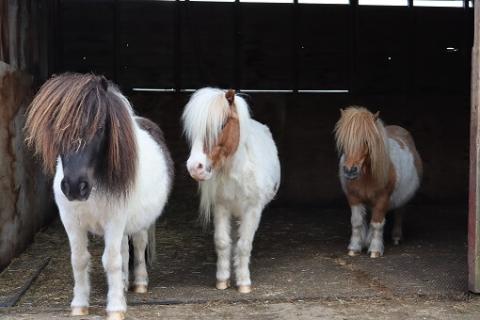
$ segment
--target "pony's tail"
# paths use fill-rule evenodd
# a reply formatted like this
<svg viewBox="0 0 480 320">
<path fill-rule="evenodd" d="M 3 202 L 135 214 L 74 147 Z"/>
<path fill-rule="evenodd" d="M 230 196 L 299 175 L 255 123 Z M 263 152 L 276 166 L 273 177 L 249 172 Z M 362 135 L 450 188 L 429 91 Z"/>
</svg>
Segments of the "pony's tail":
<svg viewBox="0 0 480 320">
<path fill-rule="evenodd" d="M 149 268 L 153 268 L 153 266 L 156 260 L 156 223 L 154 222 L 149 228 L 147 232 L 148 234 L 147 240 L 148 239 L 146 250 L 146 256 L 147 264 Z"/>
</svg>

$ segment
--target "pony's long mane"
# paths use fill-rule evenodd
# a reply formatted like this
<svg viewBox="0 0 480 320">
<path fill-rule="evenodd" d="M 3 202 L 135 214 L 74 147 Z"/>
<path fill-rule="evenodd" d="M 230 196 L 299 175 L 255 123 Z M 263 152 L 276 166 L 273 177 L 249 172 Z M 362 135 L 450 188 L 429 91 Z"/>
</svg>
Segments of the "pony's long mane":
<svg viewBox="0 0 480 320">
<path fill-rule="evenodd" d="M 370 164 L 370 172 L 372 176 L 381 186 L 387 184 L 390 165 L 390 160 L 387 147 L 387 139 L 385 130 L 382 121 L 365 108 L 361 107 L 350 107 L 342 111 L 341 119 L 335 125 L 335 132 L 336 144 L 339 154 L 350 154 L 358 152 L 360 148 L 364 148 L 366 145 Z"/>
<path fill-rule="evenodd" d="M 184 132 L 190 144 L 192 144 L 197 140 L 203 141 L 204 147 L 207 154 L 211 152 L 213 147 L 217 144 L 220 134 L 229 115 L 230 109 L 230 105 L 225 95 L 226 91 L 220 89 L 207 87 L 198 90 L 194 93 L 185 107 L 182 117 L 184 128 Z M 216 183 L 216 179 L 210 179 L 199 184 L 201 196 L 200 205 L 200 218 L 206 226 L 210 220 L 212 206 L 215 198 Z M 248 105 L 244 98 L 236 94 L 233 101 L 238 115 L 240 129 L 239 146 L 245 143 L 249 129 L 249 121 L 251 118 Z"/>
<path fill-rule="evenodd" d="M 201 139 L 204 143 L 207 152 L 211 151 L 218 141 L 219 135 L 222 130 L 229 113 L 230 108 L 229 103 L 225 97 L 226 91 L 220 89 L 207 87 L 197 90 L 192 96 L 186 106 L 182 115 L 182 119 L 184 126 L 184 132 L 191 145 L 196 139 Z M 234 102 L 238 113 L 240 125 L 240 143 L 244 141 L 247 121 L 250 117 L 248 105 L 242 97 L 236 94 Z"/>
<path fill-rule="evenodd" d="M 28 109 L 25 129 L 27 143 L 41 159 L 46 172 L 53 175 L 55 171 L 56 161 L 60 155 L 81 150 L 97 134 L 100 127 L 105 125 L 105 132 L 107 139 L 104 167 L 98 173 L 97 180 L 99 187 L 113 194 L 126 196 L 133 185 L 137 166 L 137 148 L 132 115 L 132 110 L 128 101 L 120 92 L 116 86 L 103 77 L 90 74 L 65 73 L 51 78 L 41 87 Z"/>
</svg>

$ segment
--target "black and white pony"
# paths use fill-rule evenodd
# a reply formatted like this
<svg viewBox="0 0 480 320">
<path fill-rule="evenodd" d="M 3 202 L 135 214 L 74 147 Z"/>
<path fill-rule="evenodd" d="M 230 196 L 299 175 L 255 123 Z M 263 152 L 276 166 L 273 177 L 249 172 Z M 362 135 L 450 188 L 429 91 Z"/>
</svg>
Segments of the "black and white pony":
<svg viewBox="0 0 480 320">
<path fill-rule="evenodd" d="M 155 253 L 154 240 L 154 226 L 166 203 L 172 185 L 173 171 L 172 161 L 161 130 L 157 125 L 147 119 L 134 116 L 131 105 L 117 87 L 103 77 L 90 74 L 62 74 L 47 81 L 40 89 L 28 110 L 26 126 L 27 142 L 42 159 L 45 169 L 54 176 L 53 188 L 55 199 L 71 246 L 71 259 L 75 284 L 72 304 L 72 315 L 88 315 L 90 287 L 88 270 L 90 257 L 88 250 L 88 232 L 104 236 L 105 248 L 102 258 L 108 281 L 107 319 L 124 319 L 126 310 L 125 292 L 128 288 L 129 236 L 132 240 L 134 251 L 134 271 L 133 292 L 147 292 L 146 250 L 152 259 Z"/>
<path fill-rule="evenodd" d="M 248 294 L 251 290 L 251 283 L 249 265 L 253 240 L 264 208 L 273 198 L 277 192 L 280 181 L 280 165 L 276 147 L 269 128 L 251 118 L 246 101 L 232 90 L 225 91 L 213 88 L 204 88 L 195 92 L 186 106 L 183 113 L 184 130 L 191 145 L 191 152 L 186 166 L 192 178 L 198 181 L 201 195 L 200 211 L 205 222 L 209 222 L 212 211 L 214 220 L 215 232 L 214 237 L 217 255 L 217 289 L 225 289 L 229 286 L 232 248 L 231 222 L 234 218 L 238 223 L 238 239 L 233 247 L 236 282 L 239 292 Z"/>
</svg>

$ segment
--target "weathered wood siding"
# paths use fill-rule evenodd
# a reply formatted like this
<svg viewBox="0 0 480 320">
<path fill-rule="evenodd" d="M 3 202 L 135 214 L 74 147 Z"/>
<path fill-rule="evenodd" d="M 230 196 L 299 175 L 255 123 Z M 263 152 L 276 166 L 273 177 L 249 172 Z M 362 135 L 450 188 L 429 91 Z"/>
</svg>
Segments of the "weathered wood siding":
<svg viewBox="0 0 480 320">
<path fill-rule="evenodd" d="M 50 1 L 44 1 L 0 0 L 0 162 L 0 270 L 11 261 L 11 259 L 28 245 L 37 230 L 44 225 L 54 214 L 50 192 L 49 181 L 43 174 L 37 162 L 33 160 L 29 151 L 25 148 L 23 131 L 25 110 L 32 98 L 36 84 L 40 83 L 47 75 L 49 66 L 47 32 L 49 23 L 47 17 Z"/>
</svg>

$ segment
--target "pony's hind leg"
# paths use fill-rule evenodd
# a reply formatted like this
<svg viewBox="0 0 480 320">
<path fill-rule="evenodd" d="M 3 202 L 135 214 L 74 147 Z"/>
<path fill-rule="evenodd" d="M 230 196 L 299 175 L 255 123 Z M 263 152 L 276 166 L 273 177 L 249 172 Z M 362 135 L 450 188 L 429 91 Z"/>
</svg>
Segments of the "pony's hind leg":
<svg viewBox="0 0 480 320">
<path fill-rule="evenodd" d="M 124 235 L 122 239 L 122 246 L 121 250 L 122 260 L 122 274 L 124 285 L 124 290 L 128 292 L 129 284 L 129 246 L 128 235 Z"/>
<path fill-rule="evenodd" d="M 231 248 L 231 216 L 229 211 L 222 206 L 218 205 L 215 207 L 214 218 L 214 237 L 215 247 L 217 254 L 216 288 L 222 290 L 227 289 L 230 285 L 230 270 Z"/>
<path fill-rule="evenodd" d="M 392 231 L 392 238 L 394 245 L 399 245 L 401 240 L 403 240 L 403 224 L 404 208 L 399 208 L 394 211 L 394 223 Z"/>
<path fill-rule="evenodd" d="M 248 211 L 243 214 L 240 220 L 240 224 L 238 228 L 238 238 L 235 249 L 234 263 L 236 270 L 236 280 L 239 293 L 251 293 L 251 283 L 249 267 L 250 258 L 254 236 L 259 224 L 261 216 L 261 208 L 255 208 Z"/>
<path fill-rule="evenodd" d="M 348 256 L 355 256 L 359 254 L 362 250 L 366 244 L 367 226 L 365 218 L 366 214 L 366 210 L 365 206 L 361 204 L 351 205 L 351 218 L 352 232 L 349 245 L 348 246 Z"/>
<path fill-rule="evenodd" d="M 80 230 L 76 228 L 69 228 L 65 224 L 69 240 L 71 251 L 71 258 L 74 280 L 74 292 L 71 304 L 71 316 L 82 316 L 88 314 L 90 287 L 89 274 L 90 254 L 88 251 L 88 238 L 86 230 Z"/>
<path fill-rule="evenodd" d="M 146 261 L 145 257 L 146 253 L 146 249 L 148 242 L 148 233 L 145 229 L 133 234 L 132 239 L 134 250 L 134 282 L 133 291 L 137 293 L 146 293 L 148 284 L 148 275 L 146 265 Z"/>
</svg>

